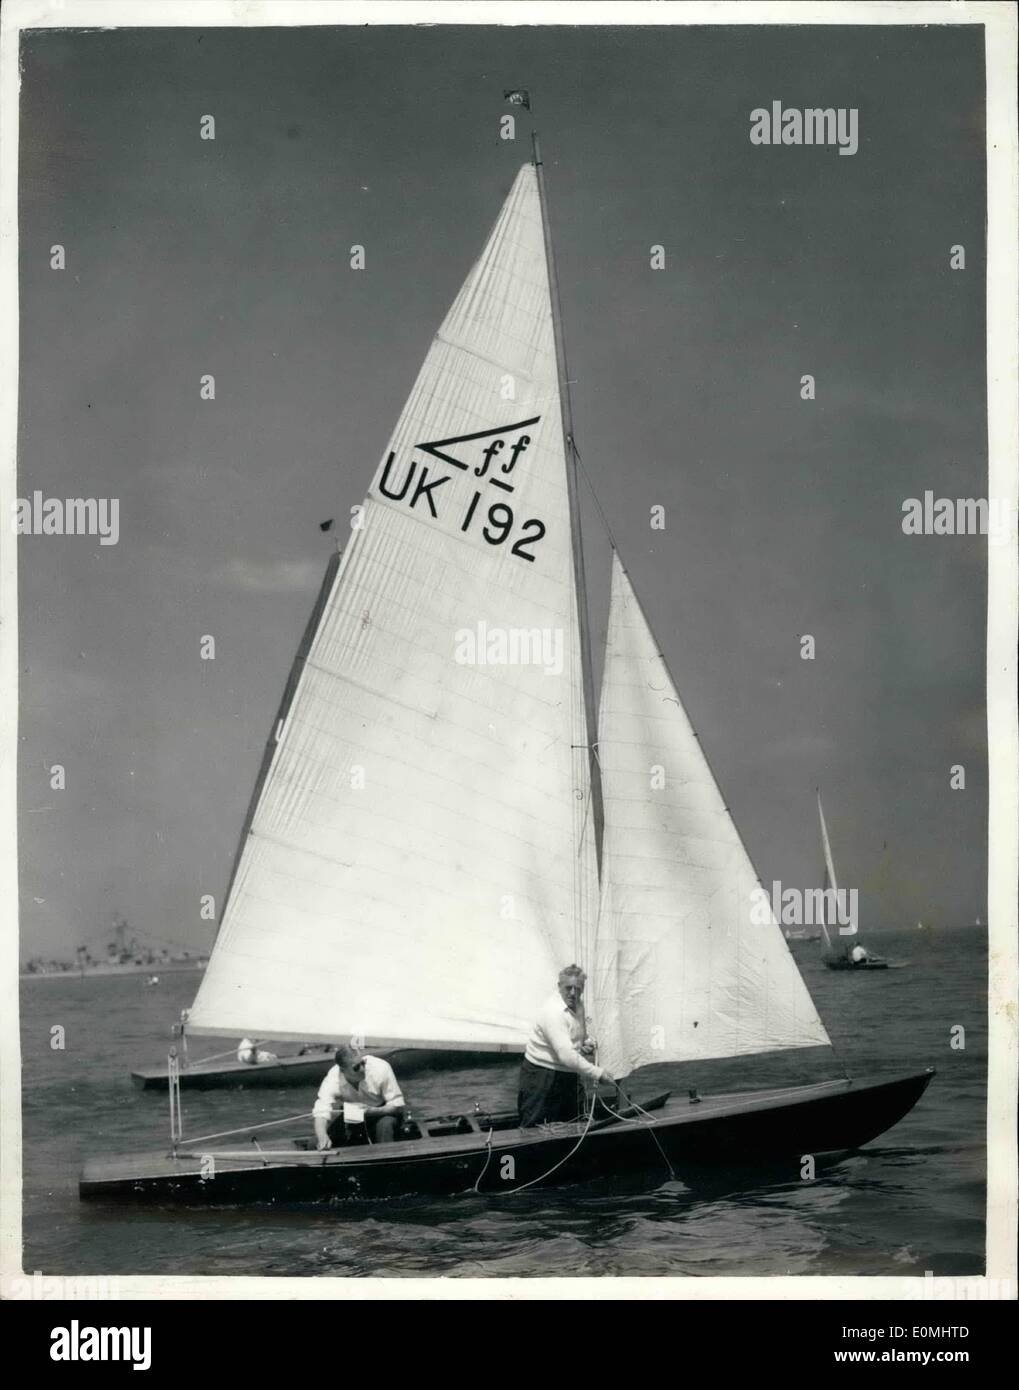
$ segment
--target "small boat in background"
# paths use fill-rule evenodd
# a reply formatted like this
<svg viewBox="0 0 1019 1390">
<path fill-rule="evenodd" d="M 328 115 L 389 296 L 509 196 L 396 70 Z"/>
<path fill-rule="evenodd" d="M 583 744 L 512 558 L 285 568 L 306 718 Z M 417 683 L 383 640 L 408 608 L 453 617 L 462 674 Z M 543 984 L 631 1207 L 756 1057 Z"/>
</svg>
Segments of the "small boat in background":
<svg viewBox="0 0 1019 1390">
<path fill-rule="evenodd" d="M 182 1055 L 178 1076 L 179 1084 L 184 1089 L 275 1088 L 294 1086 L 317 1086 L 333 1064 L 334 1048 L 330 1045 L 310 1047 L 295 1055 L 277 1057 L 272 1062 L 250 1063 L 216 1057 L 186 1064 Z M 371 1053 L 390 1062 L 399 1076 L 410 1076 L 425 1070 L 440 1070 L 471 1066 L 492 1066 L 512 1062 L 519 1065 L 519 1051 L 471 1053 L 458 1050 L 414 1049 L 373 1049 Z M 169 1069 L 165 1061 L 159 1066 L 135 1069 L 131 1073 L 132 1082 L 138 1089 L 166 1091 L 169 1084 Z"/>
<path fill-rule="evenodd" d="M 830 931 L 826 919 L 822 917 L 822 931 L 825 944 L 825 965 L 831 970 L 848 971 L 885 970 L 889 964 L 887 960 L 870 954 L 858 943 L 852 941 L 857 931 L 857 923 L 853 922 L 849 942 L 835 946 L 831 935 L 836 929 L 834 922 Z M 818 790 L 817 798 L 824 857 L 824 891 L 833 890 L 837 904 L 838 887 L 820 793 Z M 863 953 L 854 958 L 856 952 Z"/>
</svg>

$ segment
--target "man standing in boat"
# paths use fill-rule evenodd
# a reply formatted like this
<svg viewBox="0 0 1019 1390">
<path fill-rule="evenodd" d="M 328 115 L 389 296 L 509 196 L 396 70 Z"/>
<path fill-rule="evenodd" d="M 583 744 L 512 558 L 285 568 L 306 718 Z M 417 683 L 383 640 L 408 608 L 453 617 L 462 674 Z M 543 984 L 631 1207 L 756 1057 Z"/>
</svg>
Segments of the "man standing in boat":
<svg viewBox="0 0 1019 1390">
<path fill-rule="evenodd" d="M 394 1141 L 397 1126 L 404 1113 L 405 1102 L 391 1065 L 383 1059 L 362 1053 L 351 1044 L 343 1044 L 335 1052 L 335 1065 L 329 1070 L 320 1086 L 313 1110 L 314 1126 L 318 1150 L 345 1145 L 348 1141 L 344 1104 L 361 1108 L 369 1140 L 374 1144 Z"/>
<path fill-rule="evenodd" d="M 580 1110 L 580 1079 L 586 1078 L 595 1083 L 603 1080 L 614 1084 L 614 1077 L 588 1059 L 594 1054 L 594 1044 L 587 1039 L 586 1021 L 582 1001 L 587 975 L 578 965 L 570 965 L 559 974 L 557 991 L 544 1004 L 527 1043 L 519 1081 L 518 1108 L 521 1128 L 534 1127 L 546 1122 L 575 1120 Z"/>
</svg>

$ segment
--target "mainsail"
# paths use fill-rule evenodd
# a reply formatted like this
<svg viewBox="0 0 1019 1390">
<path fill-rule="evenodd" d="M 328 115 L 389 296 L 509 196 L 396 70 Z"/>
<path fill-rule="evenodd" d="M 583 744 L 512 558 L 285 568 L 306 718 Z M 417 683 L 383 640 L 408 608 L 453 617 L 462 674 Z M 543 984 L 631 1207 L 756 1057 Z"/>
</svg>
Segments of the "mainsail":
<svg viewBox="0 0 1019 1390">
<path fill-rule="evenodd" d="M 548 269 L 535 167 L 522 167 L 492 233 L 434 340 L 378 468 L 323 609 L 261 783 L 212 957 L 189 1020 L 196 1032 L 333 1040 L 360 1033 L 373 1043 L 506 1049 L 523 1046 L 539 1002 L 564 963 L 581 954 L 598 905 L 577 599 Z"/>
<path fill-rule="evenodd" d="M 652 1062 L 699 1060 L 826 1044 L 830 1041 L 771 911 L 760 921 L 764 894 L 623 567 L 614 554 L 611 604 L 599 719 L 599 746 L 605 813 L 602 900 L 597 937 L 591 1018 L 599 1046 L 599 1062 L 619 1076 Z"/>
</svg>

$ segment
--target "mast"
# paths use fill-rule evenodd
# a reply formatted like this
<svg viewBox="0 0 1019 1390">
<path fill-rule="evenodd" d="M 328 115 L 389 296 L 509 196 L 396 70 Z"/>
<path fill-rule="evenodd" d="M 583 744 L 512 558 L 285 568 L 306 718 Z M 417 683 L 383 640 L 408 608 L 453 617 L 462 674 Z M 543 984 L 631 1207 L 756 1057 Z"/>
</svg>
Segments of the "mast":
<svg viewBox="0 0 1019 1390">
<path fill-rule="evenodd" d="M 579 501 L 578 460 L 574 442 L 572 410 L 555 254 L 551 231 L 543 165 L 537 132 L 532 131 L 533 161 L 536 173 L 549 284 L 563 435 L 567 462 L 566 472 L 571 528 L 573 565 L 577 601 L 591 801 L 597 864 L 600 878 L 604 816 L 600 768 L 597 757 L 597 716 L 595 702 L 592 651 Z"/>
</svg>

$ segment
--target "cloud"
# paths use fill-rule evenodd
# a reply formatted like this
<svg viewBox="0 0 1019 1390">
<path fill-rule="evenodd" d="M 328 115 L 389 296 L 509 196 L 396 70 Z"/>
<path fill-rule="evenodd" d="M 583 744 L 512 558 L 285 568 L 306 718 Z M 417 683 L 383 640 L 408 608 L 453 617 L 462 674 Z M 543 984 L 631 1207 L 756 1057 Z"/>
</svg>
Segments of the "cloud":
<svg viewBox="0 0 1019 1390">
<path fill-rule="evenodd" d="M 816 734 L 797 734 L 784 739 L 767 741 L 762 746 L 761 755 L 764 760 L 775 760 L 788 761 L 805 760 L 824 763 L 836 749 L 836 744 L 830 737 Z"/>
<path fill-rule="evenodd" d="M 236 558 L 216 567 L 208 578 L 210 583 L 226 588 L 241 591 L 267 593 L 304 592 L 314 588 L 321 579 L 323 571 L 323 561 L 311 559 L 268 562 L 257 562 Z"/>
</svg>

